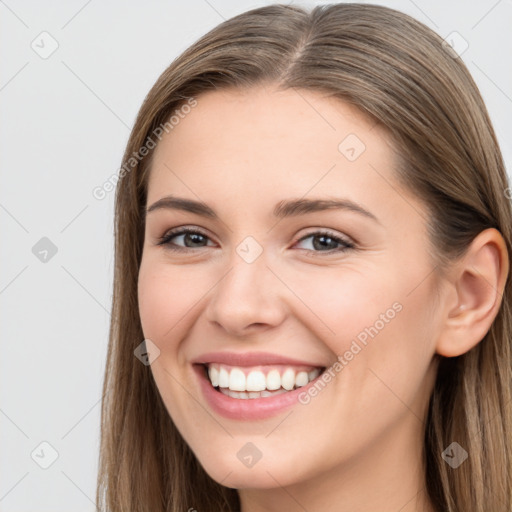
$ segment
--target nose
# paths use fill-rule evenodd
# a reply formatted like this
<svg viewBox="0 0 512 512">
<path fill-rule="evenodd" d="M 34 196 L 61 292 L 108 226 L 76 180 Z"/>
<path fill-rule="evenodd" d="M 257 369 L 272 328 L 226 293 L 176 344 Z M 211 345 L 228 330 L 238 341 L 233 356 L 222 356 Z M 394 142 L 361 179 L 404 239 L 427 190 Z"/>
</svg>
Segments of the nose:
<svg viewBox="0 0 512 512">
<path fill-rule="evenodd" d="M 206 316 L 208 320 L 224 330 L 226 334 L 236 337 L 246 336 L 253 333 L 261 332 L 276 326 L 283 322 L 286 315 L 286 298 L 287 288 L 272 269 L 268 265 L 263 253 L 255 261 L 247 262 L 235 252 L 229 262 L 229 268 L 212 291 L 212 295 L 206 309 Z"/>
</svg>

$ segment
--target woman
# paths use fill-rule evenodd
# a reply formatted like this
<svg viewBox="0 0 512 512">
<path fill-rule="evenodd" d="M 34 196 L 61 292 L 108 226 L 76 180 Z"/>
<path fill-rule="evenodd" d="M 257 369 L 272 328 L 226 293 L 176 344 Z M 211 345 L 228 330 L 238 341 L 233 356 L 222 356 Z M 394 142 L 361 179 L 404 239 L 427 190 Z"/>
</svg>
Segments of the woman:
<svg viewBox="0 0 512 512">
<path fill-rule="evenodd" d="M 511 381 L 511 286 L 508 278 L 512 220 L 504 162 L 483 101 L 465 66 L 434 32 L 405 14 L 377 5 L 339 4 L 306 9 L 280 4 L 252 10 L 222 23 L 177 58 L 159 78 L 142 105 L 126 149 L 116 195 L 115 289 L 102 414 L 102 436 L 97 498 L 102 510 L 203 511 L 312 510 L 425 511 L 508 511 L 512 510 Z"/>
</svg>

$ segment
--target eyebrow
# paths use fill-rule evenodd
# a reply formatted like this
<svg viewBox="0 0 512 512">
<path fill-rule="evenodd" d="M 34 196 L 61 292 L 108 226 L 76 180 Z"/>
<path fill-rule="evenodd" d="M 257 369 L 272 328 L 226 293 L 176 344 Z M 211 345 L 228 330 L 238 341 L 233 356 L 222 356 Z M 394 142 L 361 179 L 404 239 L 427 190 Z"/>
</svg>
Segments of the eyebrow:
<svg viewBox="0 0 512 512">
<path fill-rule="evenodd" d="M 358 213 L 381 224 L 375 215 L 354 201 L 344 198 L 331 198 L 329 199 L 298 199 L 284 200 L 277 203 L 274 208 L 273 213 L 274 217 L 281 219 L 288 217 L 292 217 L 332 209 L 346 210 Z M 169 209 L 185 211 L 215 220 L 220 219 L 215 210 L 206 204 L 198 201 L 169 195 L 158 200 L 147 209 L 146 213 L 162 209 Z"/>
</svg>

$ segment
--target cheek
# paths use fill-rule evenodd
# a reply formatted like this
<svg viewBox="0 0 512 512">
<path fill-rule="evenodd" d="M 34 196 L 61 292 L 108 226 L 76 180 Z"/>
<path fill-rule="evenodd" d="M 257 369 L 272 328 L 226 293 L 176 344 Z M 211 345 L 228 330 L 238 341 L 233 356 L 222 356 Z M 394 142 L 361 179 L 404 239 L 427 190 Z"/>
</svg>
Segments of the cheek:
<svg viewBox="0 0 512 512">
<path fill-rule="evenodd" d="M 299 277 L 290 275 L 289 279 L 296 294 L 315 315 L 307 314 L 311 321 L 308 328 L 316 333 L 333 353 L 342 358 L 344 380 L 349 387 L 367 388 L 366 397 L 379 396 L 380 392 L 392 396 L 384 384 L 369 370 L 372 370 L 401 395 L 411 393 L 410 400 L 415 387 L 409 384 L 421 380 L 433 356 L 433 342 L 435 331 L 435 319 L 431 309 L 433 292 L 428 279 L 415 289 L 415 284 L 421 282 L 428 273 L 427 267 L 414 267 L 399 263 L 388 262 L 363 269 L 346 265 L 340 270 L 317 272 Z M 368 399 L 362 394 L 362 400 Z"/>
<path fill-rule="evenodd" d="M 140 319 L 145 337 L 163 342 L 168 338 L 170 332 L 175 333 L 183 329 L 181 324 L 185 325 L 186 316 L 198 298 L 199 292 L 189 274 L 177 268 L 172 268 L 161 263 L 143 260 L 139 271 L 138 288 L 138 298 Z"/>
<path fill-rule="evenodd" d="M 163 261 L 161 256 L 148 255 L 141 263 L 138 281 L 138 300 L 140 320 L 145 338 L 150 339 L 156 343 L 160 350 L 167 354 L 166 363 L 174 365 L 176 360 L 180 361 L 183 356 L 180 350 L 180 342 L 189 336 L 198 318 L 204 310 L 207 301 L 211 299 L 211 293 L 219 279 L 219 275 L 206 266 L 201 269 L 194 265 L 177 265 Z"/>
<path fill-rule="evenodd" d="M 310 272 L 296 272 L 285 277 L 296 295 L 300 300 L 300 307 L 305 306 L 303 316 L 298 310 L 294 312 L 302 319 L 310 318 L 312 322 L 307 326 L 314 332 L 338 355 L 348 350 L 353 339 L 365 337 L 365 329 L 379 320 L 382 314 L 392 318 L 396 315 L 393 306 L 398 297 L 396 282 L 391 277 L 393 272 L 381 272 L 377 266 L 361 269 L 347 263 L 340 265 L 340 269 L 326 268 L 310 269 Z"/>
<path fill-rule="evenodd" d="M 366 287 L 368 301 L 357 294 L 351 302 L 346 304 L 347 314 L 343 317 L 346 321 L 347 337 L 343 337 L 343 349 L 347 350 L 343 355 L 347 362 L 343 371 L 348 387 L 352 389 L 359 389 L 358 402 L 363 410 L 372 410 L 390 421 L 404 414 L 408 415 L 412 412 L 421 418 L 423 414 L 423 405 L 428 398 L 430 387 L 429 366 L 433 358 L 436 328 L 434 311 L 432 307 L 433 292 L 427 280 L 415 289 L 415 283 L 422 281 L 412 272 L 395 273 L 396 278 L 383 284 L 379 290 L 375 290 L 375 286 Z M 338 327 L 343 328 L 343 319 L 339 318 Z M 426 275 L 417 269 L 422 278 Z"/>
</svg>

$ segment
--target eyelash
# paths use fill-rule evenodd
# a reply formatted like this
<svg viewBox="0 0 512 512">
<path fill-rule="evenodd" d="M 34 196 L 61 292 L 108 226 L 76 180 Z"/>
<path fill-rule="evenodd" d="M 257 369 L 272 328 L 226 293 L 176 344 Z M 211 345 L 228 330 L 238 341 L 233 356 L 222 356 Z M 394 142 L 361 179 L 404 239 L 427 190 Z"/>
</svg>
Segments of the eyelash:
<svg viewBox="0 0 512 512">
<path fill-rule="evenodd" d="M 202 249 L 203 247 L 196 248 L 177 246 L 170 242 L 172 238 L 180 235 L 197 234 L 209 239 L 208 235 L 197 229 L 185 228 L 177 228 L 168 232 L 163 236 L 158 239 L 157 245 L 162 246 L 167 246 L 166 248 L 172 251 L 179 252 L 188 252 L 197 249 Z M 300 249 L 306 251 L 315 256 L 320 255 L 324 253 L 330 255 L 334 253 L 340 253 L 355 248 L 355 245 L 347 240 L 340 238 L 333 233 L 327 230 L 321 230 L 312 232 L 297 240 L 293 243 L 295 244 L 314 236 L 325 236 L 338 243 L 343 245 L 343 247 L 335 249 L 330 249 L 326 251 L 318 251 L 307 249 Z"/>
</svg>

